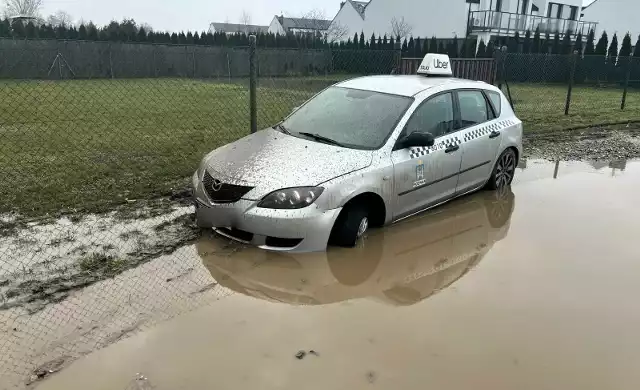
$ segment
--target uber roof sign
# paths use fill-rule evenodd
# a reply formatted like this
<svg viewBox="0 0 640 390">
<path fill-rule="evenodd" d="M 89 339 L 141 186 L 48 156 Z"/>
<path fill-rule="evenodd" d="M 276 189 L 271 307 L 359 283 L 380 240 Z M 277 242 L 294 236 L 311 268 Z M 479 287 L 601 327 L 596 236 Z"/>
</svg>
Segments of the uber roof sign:
<svg viewBox="0 0 640 390">
<path fill-rule="evenodd" d="M 436 54 L 429 53 L 425 57 L 418 69 L 417 73 L 428 76 L 448 76 L 452 78 L 453 74 L 450 60 L 448 55 L 440 54 Z"/>
</svg>

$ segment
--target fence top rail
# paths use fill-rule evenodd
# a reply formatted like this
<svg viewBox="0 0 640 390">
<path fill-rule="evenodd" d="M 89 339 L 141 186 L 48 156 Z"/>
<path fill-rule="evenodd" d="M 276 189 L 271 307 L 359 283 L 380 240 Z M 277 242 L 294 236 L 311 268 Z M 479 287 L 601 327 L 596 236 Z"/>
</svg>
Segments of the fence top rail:
<svg viewBox="0 0 640 390">
<path fill-rule="evenodd" d="M 463 61 L 461 60 L 468 61 L 489 62 L 495 60 L 492 58 L 451 58 L 451 61 Z M 403 56 L 402 60 L 407 60 L 420 61 L 424 60 L 424 58 L 404 57 Z"/>
</svg>

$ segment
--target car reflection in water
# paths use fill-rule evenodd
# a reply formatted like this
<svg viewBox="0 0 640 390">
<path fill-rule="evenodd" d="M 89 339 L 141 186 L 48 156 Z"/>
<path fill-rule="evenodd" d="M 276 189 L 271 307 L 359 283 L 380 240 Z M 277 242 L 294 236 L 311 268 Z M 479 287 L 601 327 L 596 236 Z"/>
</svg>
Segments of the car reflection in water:
<svg viewBox="0 0 640 390">
<path fill-rule="evenodd" d="M 506 237 L 514 207 L 514 195 L 508 187 L 500 192 L 482 192 L 462 199 L 392 226 L 370 232 L 357 248 L 330 248 L 327 252 L 300 254 L 275 253 L 241 246 L 208 234 L 198 242 L 197 247 L 204 264 L 219 284 L 236 292 L 261 299 L 296 305 L 320 305 L 367 297 L 400 306 L 416 304 L 454 283 L 480 262 L 496 242 Z"/>
</svg>

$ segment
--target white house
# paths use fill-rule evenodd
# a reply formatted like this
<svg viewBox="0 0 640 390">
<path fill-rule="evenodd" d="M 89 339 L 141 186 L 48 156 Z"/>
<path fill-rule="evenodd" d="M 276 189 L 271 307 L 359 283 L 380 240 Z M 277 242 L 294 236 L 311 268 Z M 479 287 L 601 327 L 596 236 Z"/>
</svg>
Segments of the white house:
<svg viewBox="0 0 640 390">
<path fill-rule="evenodd" d="M 281 16 L 274 16 L 274 17 L 268 29 L 269 33 L 285 35 L 288 33 L 314 33 L 323 35 L 326 34 L 331 24 L 330 20 L 304 18 L 293 18 Z"/>
<path fill-rule="evenodd" d="M 231 35 L 237 33 L 243 33 L 247 34 L 254 33 L 258 33 L 262 32 L 265 33 L 269 30 L 267 26 L 252 25 L 244 24 L 222 23 L 214 23 L 216 22 L 210 24 L 209 30 L 211 33 L 222 32 L 226 33 L 227 35 Z"/>
<path fill-rule="evenodd" d="M 635 44 L 640 32 L 640 24 L 637 17 L 640 13 L 640 0 L 596 0 L 591 2 L 583 9 L 584 17 L 585 18 L 598 20 L 598 26 L 596 30 L 596 40 L 606 30 L 610 40 L 615 32 L 620 42 L 626 33 L 630 33 L 632 38 L 632 43 Z"/>
<path fill-rule="evenodd" d="M 585 36 L 589 29 L 595 27 L 596 23 L 586 22 L 581 19 L 582 0 L 446 0 L 372 0 L 367 3 L 359 1 L 345 0 L 333 21 L 332 30 L 337 30 L 334 25 L 348 30 L 343 39 L 353 36 L 357 32 L 363 32 L 367 38 L 373 33 L 377 36 L 390 35 L 446 38 L 472 36 L 486 40 L 496 36 L 513 36 L 517 32 L 523 35 L 527 29 L 533 31 L 538 27 L 542 32 L 561 33 L 582 31 Z"/>
</svg>

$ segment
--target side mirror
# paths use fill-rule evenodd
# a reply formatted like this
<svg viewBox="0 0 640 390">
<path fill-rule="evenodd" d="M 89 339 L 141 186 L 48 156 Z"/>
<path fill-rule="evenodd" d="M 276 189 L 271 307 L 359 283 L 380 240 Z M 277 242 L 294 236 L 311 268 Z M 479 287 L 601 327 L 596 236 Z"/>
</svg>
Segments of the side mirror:
<svg viewBox="0 0 640 390">
<path fill-rule="evenodd" d="M 435 138 L 431 133 L 423 132 L 414 132 L 401 140 L 400 144 L 402 148 L 417 147 L 429 147 L 433 146 L 435 142 Z"/>
</svg>

